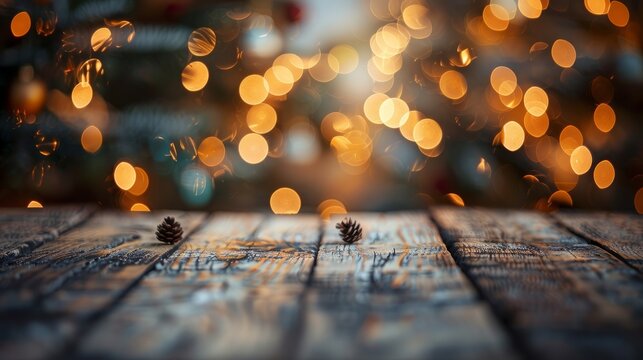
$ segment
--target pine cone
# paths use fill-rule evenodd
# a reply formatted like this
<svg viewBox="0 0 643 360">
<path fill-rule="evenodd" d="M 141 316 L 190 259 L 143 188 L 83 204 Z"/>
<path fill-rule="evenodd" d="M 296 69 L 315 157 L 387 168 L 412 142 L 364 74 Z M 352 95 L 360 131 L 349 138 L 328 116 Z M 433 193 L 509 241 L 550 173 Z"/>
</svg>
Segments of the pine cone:
<svg viewBox="0 0 643 360">
<path fill-rule="evenodd" d="M 183 231 L 180 223 L 176 221 L 173 217 L 167 216 L 162 223 L 157 226 L 156 236 L 159 241 L 170 244 L 174 244 L 182 239 Z"/>
<path fill-rule="evenodd" d="M 362 238 L 362 228 L 360 224 L 350 218 L 343 218 L 345 219 L 336 224 L 336 228 L 340 231 L 340 233 L 342 240 L 348 243 L 354 243 Z"/>
</svg>

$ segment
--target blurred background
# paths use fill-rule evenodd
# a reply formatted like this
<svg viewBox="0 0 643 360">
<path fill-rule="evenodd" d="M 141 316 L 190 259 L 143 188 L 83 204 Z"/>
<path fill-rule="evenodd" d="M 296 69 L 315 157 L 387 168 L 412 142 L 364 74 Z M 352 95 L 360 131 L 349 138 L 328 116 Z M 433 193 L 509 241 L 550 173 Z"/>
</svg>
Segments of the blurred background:
<svg viewBox="0 0 643 360">
<path fill-rule="evenodd" d="M 270 210 L 276 213 L 318 212 L 325 216 L 346 211 L 421 208 L 434 204 L 527 208 L 545 211 L 566 207 L 643 213 L 643 60 L 641 46 L 641 3 L 627 0 L 506 0 L 472 1 L 371 0 L 229 1 L 179 0 L 57 0 L 11 1 L 0 1 L 0 92 L 5 105 L 0 116 L 0 206 L 34 207 L 83 202 L 135 211 L 165 208 L 227 210 Z"/>
</svg>

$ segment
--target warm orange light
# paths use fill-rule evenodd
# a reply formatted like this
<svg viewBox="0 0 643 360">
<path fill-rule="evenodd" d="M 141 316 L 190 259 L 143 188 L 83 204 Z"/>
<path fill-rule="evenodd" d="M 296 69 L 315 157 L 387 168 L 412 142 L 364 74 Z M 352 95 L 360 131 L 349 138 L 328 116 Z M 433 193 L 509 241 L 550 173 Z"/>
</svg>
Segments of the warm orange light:
<svg viewBox="0 0 643 360">
<path fill-rule="evenodd" d="M 375 124 L 383 124 L 380 116 L 380 108 L 383 102 L 389 98 L 386 94 L 380 93 L 376 93 L 371 95 L 365 100 L 363 108 L 366 118 L 370 121 Z"/>
<path fill-rule="evenodd" d="M 79 109 L 85 108 L 91 101 L 93 97 L 93 91 L 92 87 L 89 83 L 85 82 L 79 82 L 73 89 L 71 95 L 71 99 L 74 106 Z"/>
<path fill-rule="evenodd" d="M 130 211 L 135 212 L 150 212 L 150 208 L 146 205 L 142 203 L 136 203 L 131 206 Z"/>
<path fill-rule="evenodd" d="M 147 191 L 149 184 L 149 177 L 143 168 L 138 167 L 134 167 L 136 174 L 135 182 L 131 188 L 127 191 L 136 196 L 139 196 L 143 194 Z"/>
<path fill-rule="evenodd" d="M 283 187 L 278 189 L 273 192 L 270 198 L 270 206 L 274 214 L 297 214 L 301 207 L 301 200 L 298 194 L 294 189 Z"/>
<path fill-rule="evenodd" d="M 130 190 L 136 181 L 136 171 L 134 167 L 130 163 L 126 162 L 121 162 L 116 165 L 113 175 L 115 183 L 119 188 L 123 190 Z"/>
<path fill-rule="evenodd" d="M 112 43 L 112 34 L 109 28 L 105 27 L 101 27 L 94 32 L 91 37 L 90 42 L 92 49 L 96 52 L 102 52 L 106 50 Z"/>
<path fill-rule="evenodd" d="M 591 14 L 598 15 L 603 15 L 608 13 L 609 5 L 609 0 L 584 0 L 584 4 L 586 8 Z"/>
<path fill-rule="evenodd" d="M 304 63 L 302 59 L 298 56 L 294 54 L 290 53 L 286 53 L 279 56 L 273 61 L 273 67 L 282 66 L 287 68 L 290 72 L 293 78 L 293 81 L 297 81 L 302 77 L 304 67 Z"/>
<path fill-rule="evenodd" d="M 464 201 L 461 196 L 455 193 L 448 193 L 445 197 L 447 198 L 446 199 L 454 205 L 462 207 L 466 206 L 465 205 Z"/>
<path fill-rule="evenodd" d="M 267 97 L 269 93 L 269 85 L 262 75 L 253 74 L 244 78 L 241 82 L 239 86 L 239 93 L 242 100 L 246 103 L 250 105 L 256 105 L 264 101 Z"/>
<path fill-rule="evenodd" d="M 190 53 L 195 56 L 205 56 L 211 53 L 215 47 L 216 43 L 216 35 L 213 30 L 207 27 L 201 27 L 201 28 L 194 30 L 189 37 L 187 46 Z"/>
<path fill-rule="evenodd" d="M 514 72 L 510 68 L 503 66 L 497 66 L 492 72 L 490 76 L 490 82 L 493 89 L 499 94 L 504 96 L 508 96 L 513 93 L 517 86 L 517 78 Z"/>
<path fill-rule="evenodd" d="M 333 215 L 346 214 L 347 212 L 346 208 L 342 202 L 338 200 L 334 199 L 328 199 L 323 201 L 318 205 L 317 209 L 320 214 L 321 218 L 325 220 L 329 220 Z"/>
<path fill-rule="evenodd" d="M 400 128 L 400 131 L 404 138 L 410 141 L 415 141 L 413 134 L 414 128 L 417 123 L 424 117 L 423 114 L 417 111 L 410 111 L 403 115 L 402 124 Z"/>
<path fill-rule="evenodd" d="M 223 161 L 225 157 L 225 147 L 223 142 L 219 138 L 212 136 L 204 138 L 200 144 L 197 151 L 199 159 L 204 165 L 211 167 L 219 165 Z"/>
<path fill-rule="evenodd" d="M 629 11 L 626 5 L 621 2 L 617 1 L 611 1 L 609 8 L 608 17 L 611 23 L 619 27 L 624 27 L 628 25 L 629 19 Z"/>
<path fill-rule="evenodd" d="M 267 70 L 264 74 L 264 79 L 268 82 L 269 93 L 275 96 L 282 96 L 287 94 L 293 87 L 295 80 L 293 75 L 291 71 L 287 67 L 280 65 L 275 65 Z"/>
<path fill-rule="evenodd" d="M 340 65 L 339 61 L 334 55 L 330 54 L 322 54 L 319 61 L 316 65 L 312 67 L 308 70 L 311 77 L 317 81 L 322 83 L 328 82 L 332 80 L 337 76 Z"/>
<path fill-rule="evenodd" d="M 571 197 L 567 191 L 561 190 L 559 190 L 555 192 L 549 197 L 548 202 L 550 206 L 555 205 L 561 206 L 572 207 L 573 206 L 573 202 Z"/>
<path fill-rule="evenodd" d="M 407 104 L 402 99 L 396 98 L 389 98 L 384 101 L 380 106 L 379 113 L 382 123 L 391 128 L 398 128 L 402 125 L 404 120 L 407 120 L 404 116 L 409 112 L 409 108 Z"/>
<path fill-rule="evenodd" d="M 570 164 L 573 171 L 578 175 L 584 174 L 590 170 L 592 163 L 592 156 L 590 150 L 584 146 L 580 146 L 573 150 L 570 156 Z"/>
<path fill-rule="evenodd" d="M 503 31 L 507 29 L 509 24 L 509 20 L 500 18 L 494 14 L 497 13 L 502 13 L 503 8 L 499 7 L 495 4 L 491 4 L 484 7 L 482 14 L 482 18 L 485 25 L 490 29 L 494 31 Z"/>
<path fill-rule="evenodd" d="M 440 143 L 442 139 L 442 130 L 439 124 L 435 120 L 426 118 L 421 120 L 414 126 L 413 131 L 413 138 L 417 145 L 422 148 L 427 150 L 436 148 Z"/>
<path fill-rule="evenodd" d="M 269 149 L 268 144 L 266 140 L 262 135 L 251 133 L 246 135 L 240 140 L 239 145 L 239 154 L 242 159 L 246 162 L 250 164 L 257 164 L 263 161 L 266 157 L 268 153 Z"/>
<path fill-rule="evenodd" d="M 611 106 L 605 103 L 601 103 L 595 109 L 593 118 L 596 126 L 599 130 L 606 133 L 612 130 L 615 124 L 616 120 L 616 116 L 614 111 Z"/>
<path fill-rule="evenodd" d="M 348 45 L 338 45 L 331 49 L 329 53 L 331 55 L 338 61 L 338 65 L 337 72 L 341 74 L 347 74 L 353 72 L 357 67 L 359 63 L 359 54 L 352 46 Z"/>
<path fill-rule="evenodd" d="M 549 100 L 547 94 L 542 88 L 535 86 L 528 88 L 525 93 L 523 102 L 526 110 L 532 115 L 537 117 L 541 116 L 545 113 L 547 109 L 549 104 Z"/>
<path fill-rule="evenodd" d="M 103 139 L 101 131 L 97 127 L 92 125 L 85 128 L 81 135 L 81 144 L 84 150 L 90 153 L 96 153 L 100 149 L 102 145 Z"/>
<path fill-rule="evenodd" d="M 525 18 L 534 19 L 540 17 L 543 9 L 543 5 L 540 0 L 518 0 L 518 8 Z"/>
<path fill-rule="evenodd" d="M 643 214 L 643 188 L 639 188 L 636 193 L 634 198 L 634 202 L 635 210 L 636 210 L 638 214 Z"/>
<path fill-rule="evenodd" d="M 265 103 L 261 103 L 250 108 L 247 114 L 246 119 L 249 128 L 254 132 L 260 134 L 264 134 L 269 132 L 275 127 L 277 120 L 277 116 L 276 112 L 273 107 Z"/>
<path fill-rule="evenodd" d="M 551 54 L 552 58 L 556 64 L 563 68 L 568 68 L 572 67 L 576 60 L 576 51 L 573 45 L 569 41 L 562 39 L 557 39 L 553 44 L 551 48 Z"/>
<path fill-rule="evenodd" d="M 572 125 L 567 125 L 561 132 L 559 136 L 559 143 L 561 148 L 567 155 L 571 155 L 572 151 L 583 144 L 583 138 L 582 134 L 579 129 Z"/>
<path fill-rule="evenodd" d="M 546 113 L 539 117 L 536 117 L 527 112 L 526 112 L 523 119 L 525 128 L 528 133 L 532 136 L 537 138 L 545 135 L 549 127 L 549 119 Z"/>
<path fill-rule="evenodd" d="M 28 203 L 27 208 L 43 208 L 43 206 L 40 202 L 33 200 Z"/>
<path fill-rule="evenodd" d="M 182 83 L 186 90 L 193 92 L 198 91 L 204 88 L 207 83 L 209 79 L 209 72 L 205 64 L 199 61 L 195 61 L 188 64 L 183 70 L 181 75 L 182 79 Z"/>
<path fill-rule="evenodd" d="M 615 170 L 611 162 L 607 160 L 603 160 L 596 165 L 593 175 L 594 181 L 597 187 L 601 189 L 605 189 L 609 187 L 613 183 L 615 176 Z"/>
<path fill-rule="evenodd" d="M 525 134 L 523 128 L 516 121 L 510 121 L 503 125 L 501 141 L 503 145 L 507 150 L 511 151 L 515 151 L 519 149 L 523 144 L 525 139 Z"/>
<path fill-rule="evenodd" d="M 30 15 L 25 11 L 23 11 L 18 13 L 13 17 L 11 21 L 11 26 L 10 24 L 12 34 L 16 37 L 21 37 L 27 34 L 31 27 L 31 19 Z"/>
<path fill-rule="evenodd" d="M 439 87 L 443 95 L 448 98 L 454 100 L 458 100 L 462 98 L 466 94 L 467 90 L 467 84 L 466 80 L 463 75 L 458 72 L 454 70 L 448 70 L 441 75 L 439 82 Z"/>
</svg>

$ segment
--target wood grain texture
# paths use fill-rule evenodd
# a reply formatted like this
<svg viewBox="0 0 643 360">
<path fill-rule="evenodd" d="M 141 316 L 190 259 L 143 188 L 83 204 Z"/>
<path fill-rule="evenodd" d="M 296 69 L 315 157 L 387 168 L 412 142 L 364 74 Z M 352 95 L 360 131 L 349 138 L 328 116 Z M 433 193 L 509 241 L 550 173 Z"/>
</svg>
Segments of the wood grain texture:
<svg viewBox="0 0 643 360">
<path fill-rule="evenodd" d="M 79 343 L 77 355 L 91 358 L 97 356 L 124 358 L 279 358 L 289 352 L 290 335 L 297 326 L 301 308 L 299 300 L 305 289 L 313 264 L 319 241 L 319 217 L 302 215 L 296 217 L 264 216 L 248 214 L 217 214 L 174 253 L 167 263 L 145 277 L 140 285 L 125 298 L 123 303 Z"/>
<path fill-rule="evenodd" d="M 154 261 L 173 247 L 157 242 L 154 233 L 156 226 L 165 215 L 173 215 L 181 222 L 187 234 L 203 220 L 203 214 L 171 212 L 155 213 L 141 213 L 101 212 L 82 225 L 66 233 L 54 241 L 47 242 L 24 256 L 3 263 L 0 268 L 0 353 L 11 358 L 40 358 L 50 356 L 61 348 L 76 335 L 82 322 L 105 309 L 144 273 Z"/>
<path fill-rule="evenodd" d="M 4 263 L 27 253 L 47 242 L 55 239 L 65 232 L 86 220 L 96 209 L 91 206 L 64 206 L 62 207 L 49 207 L 45 209 L 0 209 L 0 264 Z"/>
<path fill-rule="evenodd" d="M 318 359 L 341 358 L 401 359 L 406 358 L 465 358 L 478 359 L 515 357 L 507 338 L 485 304 L 477 299 L 474 290 L 457 266 L 425 213 L 393 213 L 389 214 L 352 214 L 363 225 L 365 238 L 351 246 L 340 239 L 333 222 L 326 225 L 312 284 L 306 296 L 307 307 L 302 341 L 297 357 Z"/>
<path fill-rule="evenodd" d="M 573 232 L 593 242 L 610 251 L 638 270 L 639 272 L 643 272 L 643 216 L 631 214 L 601 213 L 582 213 L 562 212 L 554 216 L 565 226 Z"/>
<path fill-rule="evenodd" d="M 643 282 L 636 271 L 602 249 L 590 244 L 570 233 L 545 216 L 537 213 L 505 210 L 446 208 L 435 208 L 432 213 L 451 252 L 503 320 L 518 334 L 533 357 L 540 358 L 620 358 L 637 358 L 643 351 L 639 342 L 643 323 Z"/>
</svg>

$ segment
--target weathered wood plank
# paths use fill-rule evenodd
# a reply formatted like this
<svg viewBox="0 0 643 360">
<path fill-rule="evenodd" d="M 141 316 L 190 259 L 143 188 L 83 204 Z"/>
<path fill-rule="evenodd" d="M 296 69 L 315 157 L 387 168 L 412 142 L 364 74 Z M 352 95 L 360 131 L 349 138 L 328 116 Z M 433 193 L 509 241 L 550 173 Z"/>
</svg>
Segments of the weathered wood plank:
<svg viewBox="0 0 643 360">
<path fill-rule="evenodd" d="M 605 213 L 580 213 L 562 212 L 554 215 L 562 224 L 576 234 L 596 243 L 612 252 L 639 271 L 643 273 L 643 217 L 639 215 L 629 214 Z"/>
<path fill-rule="evenodd" d="M 106 308 L 130 286 L 160 257 L 174 247 L 157 242 L 154 233 L 157 224 L 167 215 L 175 216 L 182 224 L 186 235 L 203 220 L 203 214 L 179 212 L 139 213 L 103 212 L 93 217 L 81 227 L 76 228 L 61 236 L 55 241 L 48 242 L 22 257 L 4 263 L 0 269 L 0 353 L 11 358 L 38 358 L 47 357 L 60 350 L 77 334 L 83 322 Z"/>
<path fill-rule="evenodd" d="M 483 209 L 435 208 L 432 213 L 451 252 L 495 309 L 523 340 L 533 356 L 539 358 L 637 358 L 641 353 L 640 337 L 643 321 L 643 283 L 638 273 L 599 247 L 590 244 L 568 232 L 543 215 L 531 212 Z"/>
<path fill-rule="evenodd" d="M 303 358 L 397 358 L 510 358 L 515 357 L 507 338 L 485 304 L 478 300 L 474 290 L 450 256 L 436 229 L 424 213 L 393 213 L 389 214 L 353 214 L 364 227 L 365 239 L 352 245 L 343 243 L 334 227 L 334 222 L 327 224 L 315 268 L 313 282 L 308 294 L 303 340 L 297 355 Z"/>
<path fill-rule="evenodd" d="M 80 342 L 77 355 L 90 358 L 96 356 L 126 358 L 278 358 L 288 351 L 289 335 L 297 325 L 300 311 L 299 299 L 304 291 L 312 268 L 319 241 L 319 217 L 303 215 L 293 217 L 270 216 L 262 222 L 263 216 L 244 214 L 217 214 L 174 253 L 167 263 L 145 277 L 139 286 L 124 299 L 123 303 Z"/>
<path fill-rule="evenodd" d="M 0 209 L 0 264 L 25 254 L 47 242 L 55 239 L 65 232 L 83 222 L 96 210 L 92 206 L 64 206 L 41 209 Z"/>
</svg>

